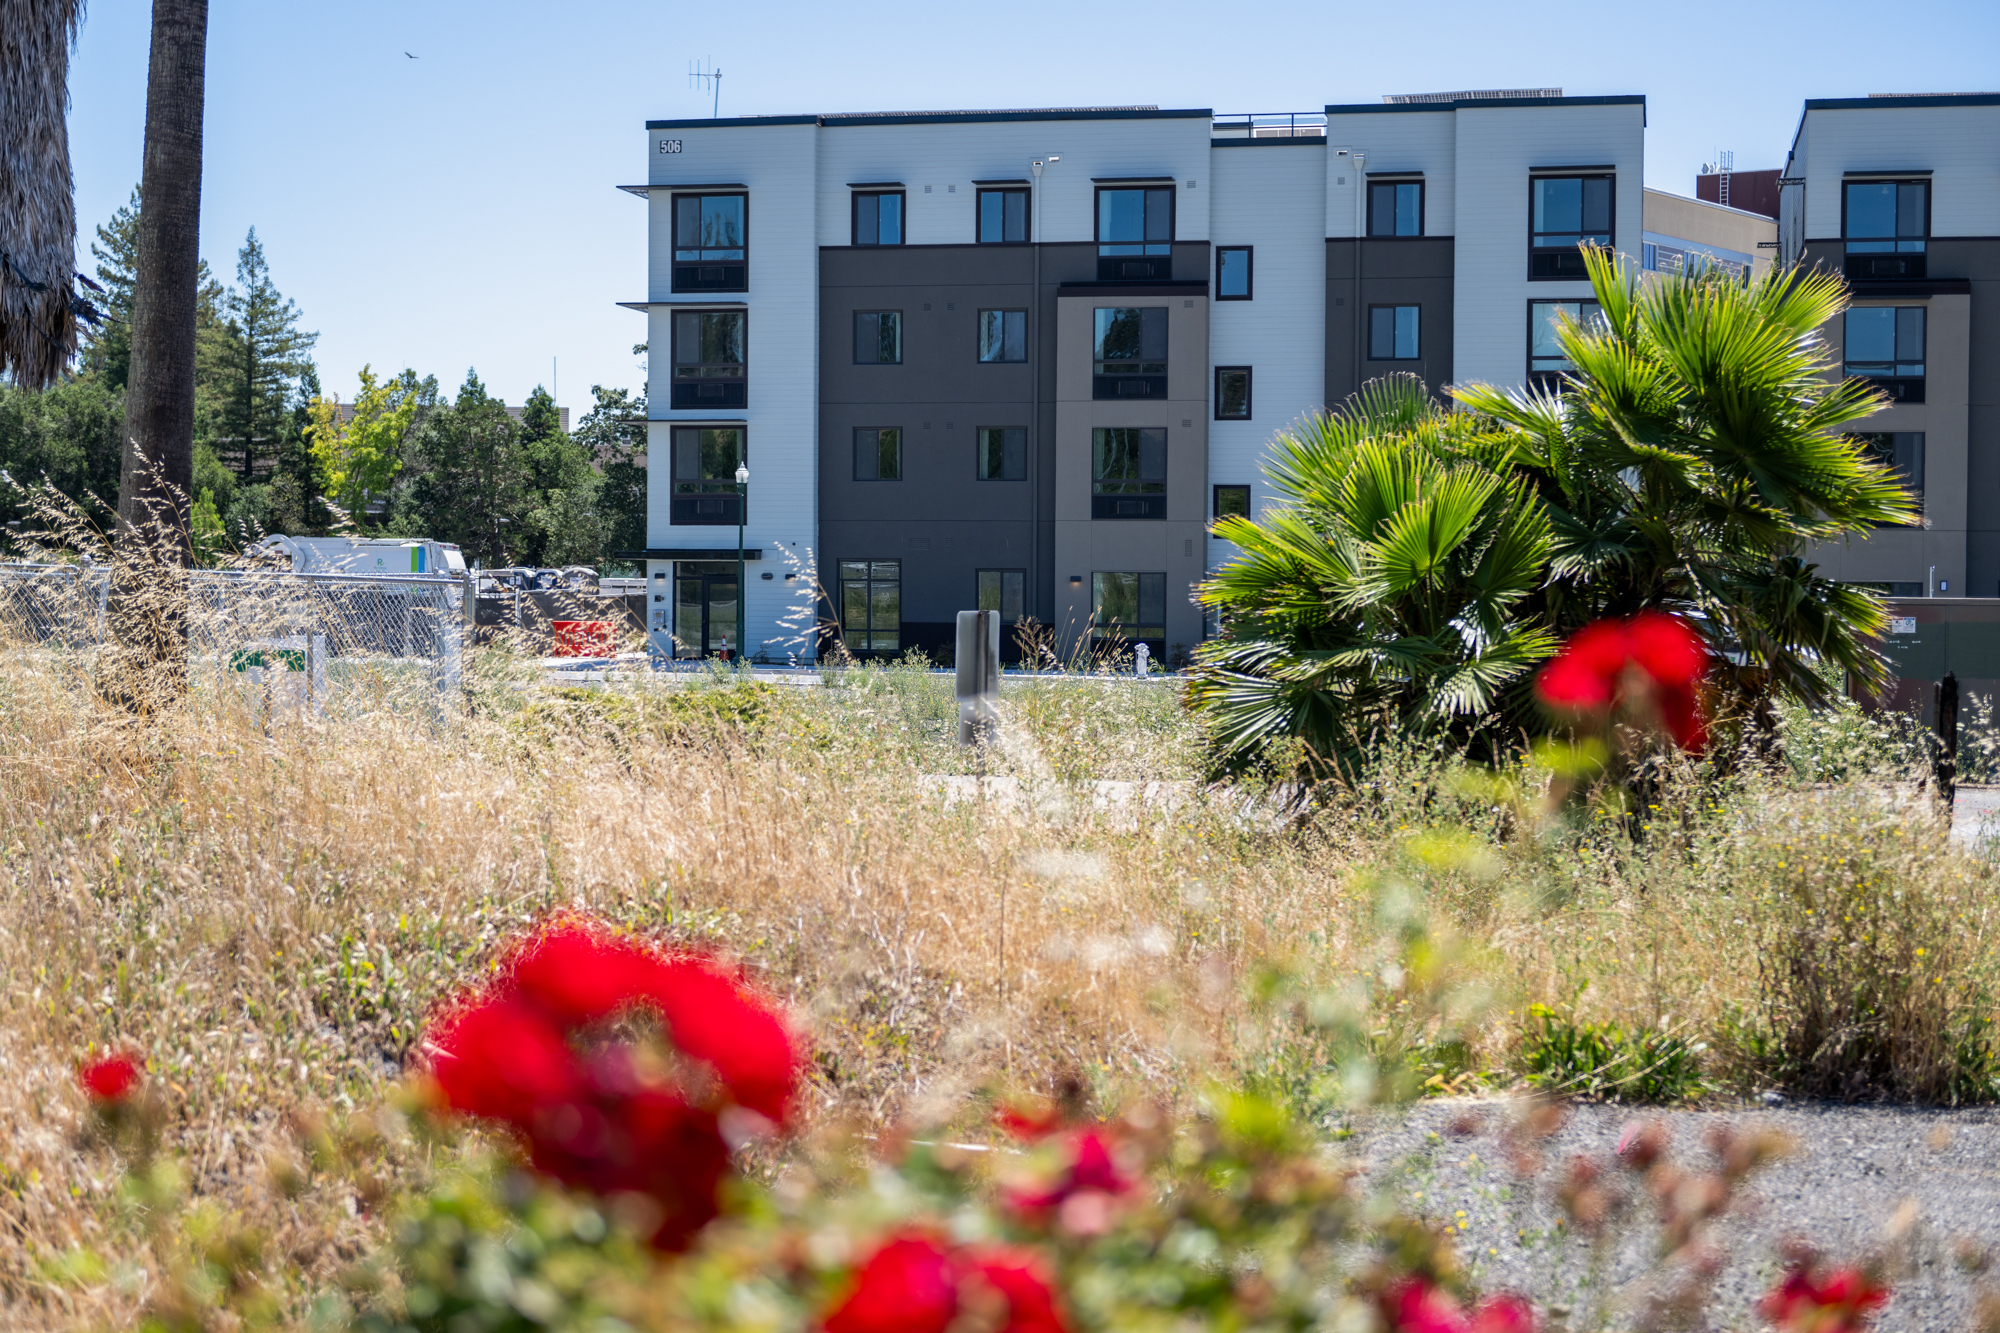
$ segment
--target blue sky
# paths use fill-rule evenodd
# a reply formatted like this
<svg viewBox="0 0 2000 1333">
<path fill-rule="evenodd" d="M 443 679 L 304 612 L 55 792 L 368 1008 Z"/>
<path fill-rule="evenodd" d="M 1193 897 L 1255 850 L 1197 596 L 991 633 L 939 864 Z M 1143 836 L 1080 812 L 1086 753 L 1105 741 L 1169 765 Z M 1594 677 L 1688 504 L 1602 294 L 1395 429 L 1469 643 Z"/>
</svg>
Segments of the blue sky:
<svg viewBox="0 0 2000 1333">
<path fill-rule="evenodd" d="M 202 253 L 226 279 L 246 229 L 256 225 L 278 285 L 301 305 L 327 388 L 350 395 L 363 362 L 390 373 L 409 365 L 454 389 L 470 367 L 510 403 L 555 378 L 562 404 L 586 409 L 592 382 L 638 388 L 643 319 L 612 304 L 645 295 L 644 203 L 612 187 L 645 176 L 645 119 L 706 115 L 710 94 L 688 88 L 688 62 L 706 58 L 723 68 L 723 115 L 1143 103 L 1223 111 L 1307 110 L 1399 92 L 1560 85 L 1571 95 L 1641 93 L 1649 97 L 1648 185 L 1684 193 L 1717 148 L 1734 149 L 1738 170 L 1779 166 L 1805 98 L 2000 88 L 2000 6 L 1988 0 L 1570 5 L 1420 0 L 1375 5 L 1130 3 L 1102 7 L 1031 0 L 997 4 L 666 3 L 403 0 L 210 0 Z M 71 136 L 83 268 L 93 227 L 126 200 L 139 175 L 150 6 L 137 0 L 94 0 L 71 69 Z"/>
</svg>

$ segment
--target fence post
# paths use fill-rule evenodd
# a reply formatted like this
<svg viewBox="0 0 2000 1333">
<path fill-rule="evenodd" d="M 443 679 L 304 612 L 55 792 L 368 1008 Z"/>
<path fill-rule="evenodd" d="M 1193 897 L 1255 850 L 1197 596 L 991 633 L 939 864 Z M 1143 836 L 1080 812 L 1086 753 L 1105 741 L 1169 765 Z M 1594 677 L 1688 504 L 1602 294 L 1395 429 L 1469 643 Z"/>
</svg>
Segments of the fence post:
<svg viewBox="0 0 2000 1333">
<path fill-rule="evenodd" d="M 990 743 L 998 721 L 1000 612 L 996 611 L 960 611 L 956 618 L 956 695 L 959 707 L 959 741 L 963 746 Z"/>
<path fill-rule="evenodd" d="M 1958 746 L 1959 691 L 1954 672 L 1948 672 L 1934 688 L 1934 718 L 1939 750 L 1935 766 L 1935 781 L 1938 794 L 1949 810 L 1955 803 L 1956 758 Z"/>
</svg>

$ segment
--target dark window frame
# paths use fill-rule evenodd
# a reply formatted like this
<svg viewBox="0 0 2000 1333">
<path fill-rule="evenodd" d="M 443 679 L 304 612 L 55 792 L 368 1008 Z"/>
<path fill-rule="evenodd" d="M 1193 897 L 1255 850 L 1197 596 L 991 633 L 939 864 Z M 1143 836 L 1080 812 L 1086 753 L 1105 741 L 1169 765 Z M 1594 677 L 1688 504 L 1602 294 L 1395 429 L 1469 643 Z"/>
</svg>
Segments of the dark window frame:
<svg viewBox="0 0 2000 1333">
<path fill-rule="evenodd" d="M 1166 426 L 1093 426 L 1091 440 L 1092 520 L 1132 521 L 1165 520 L 1171 467 L 1171 436 Z M 1129 442 L 1133 476 L 1100 476 L 1100 435 L 1115 432 L 1130 432 L 1136 437 Z M 1157 434 L 1158 476 L 1146 476 L 1148 435 Z"/>
<path fill-rule="evenodd" d="M 899 366 L 905 363 L 901 323 L 902 309 L 857 309 L 852 312 L 853 343 L 852 348 L 853 364 L 860 366 Z M 897 328 L 896 343 L 896 360 L 862 360 L 859 355 L 863 342 L 860 325 L 863 316 L 875 316 L 878 320 L 878 349 L 879 345 L 879 317 L 885 315 L 895 315 Z"/>
<path fill-rule="evenodd" d="M 1027 592 L 1026 585 L 1027 571 L 1023 568 L 993 567 L 975 568 L 974 593 L 974 608 L 978 610 L 996 609 L 1000 612 L 1002 625 L 1016 624 L 1027 615 Z M 980 580 L 987 575 L 1000 575 L 999 601 L 1000 607 L 988 608 L 981 604 Z M 1007 593 L 1006 584 L 1008 575 L 1018 580 L 1018 613 L 1010 619 L 1006 610 Z"/>
<path fill-rule="evenodd" d="M 1177 239 L 1178 185 L 1176 181 L 1164 180 L 1125 184 L 1100 184 L 1096 186 L 1093 197 L 1093 243 L 1099 246 L 1099 257 L 1104 257 L 1103 246 L 1139 244 L 1142 250 L 1138 256 L 1114 256 L 1118 258 L 1146 258 L 1144 246 L 1163 243 L 1167 248 L 1165 256 L 1171 258 L 1171 248 Z M 1102 196 L 1110 192 L 1162 192 L 1168 197 L 1168 212 L 1165 242 L 1155 242 L 1144 239 L 1143 204 L 1142 209 L 1142 238 L 1139 242 L 1109 241 L 1102 238 L 1103 209 Z"/>
<path fill-rule="evenodd" d="M 1254 299 L 1254 246 L 1217 246 L 1216 251 L 1216 301 L 1246 301 Z M 1246 258 L 1246 284 L 1244 293 L 1240 295 L 1225 294 L 1222 280 L 1223 276 L 1222 256 L 1226 253 L 1241 252 Z"/>
<path fill-rule="evenodd" d="M 1254 368 L 1246 365 L 1232 366 L 1217 365 L 1213 373 L 1213 419 L 1219 421 L 1253 421 L 1254 401 Z M 1222 380 L 1224 373 L 1241 372 L 1245 380 L 1244 409 L 1240 414 L 1224 414 Z"/>
<path fill-rule="evenodd" d="M 749 191 L 745 190 L 706 190 L 671 193 L 669 205 L 670 247 L 671 261 L 670 290 L 675 293 L 722 292 L 747 291 Z M 742 199 L 743 233 L 740 260 L 680 260 L 679 224 L 682 201 L 733 196 Z M 692 278 L 684 277 L 683 269 L 699 270 L 707 267 L 741 267 L 741 278 L 733 278 L 726 273 L 714 282 L 702 282 L 698 274 Z"/>
<path fill-rule="evenodd" d="M 836 561 L 836 602 L 833 619 L 842 641 L 851 652 L 894 653 L 901 651 L 901 560 L 897 558 L 885 559 L 849 559 Z M 896 641 L 889 647 L 876 647 L 874 640 L 884 635 L 874 621 L 875 589 L 878 584 L 887 585 L 895 585 L 897 618 L 893 634 L 886 635 Z M 870 640 L 867 646 L 858 649 L 847 643 L 847 636 L 852 630 L 847 621 L 847 594 L 849 585 L 860 582 L 865 590 L 866 624 L 861 630 Z M 857 579 L 849 576 L 849 566 L 862 565 L 866 571 Z M 893 567 L 893 577 L 877 577 L 878 566 Z"/>
<path fill-rule="evenodd" d="M 1588 282 L 1587 273 L 1558 273 L 1537 275 L 1535 269 L 1537 256 L 1559 257 L 1567 253 L 1578 253 L 1580 266 L 1580 247 L 1571 245 L 1541 246 L 1536 244 L 1536 236 L 1563 235 L 1568 233 L 1536 232 L 1534 211 L 1537 185 L 1542 182 L 1558 180 L 1584 180 L 1601 179 L 1609 181 L 1609 217 L 1603 233 L 1609 237 L 1608 244 L 1615 247 L 1617 231 L 1617 171 L 1550 171 L 1530 173 L 1528 183 L 1528 280 L 1536 282 L 1557 281 Z"/>
<path fill-rule="evenodd" d="M 975 357 L 978 364 L 987 365 L 1014 365 L 1027 363 L 1031 357 L 1028 347 L 1028 313 L 1027 308 L 987 307 L 977 309 L 975 320 Z M 982 355 L 986 318 L 988 314 L 1020 315 L 1020 342 L 1022 355 L 1017 358 L 1001 357 L 989 358 Z M 1001 344 L 1004 350 L 1006 340 L 1003 321 Z"/>
<path fill-rule="evenodd" d="M 904 478 L 902 471 L 904 432 L 901 426 L 856 426 L 851 428 L 853 480 L 859 483 L 890 482 L 900 483 Z M 881 437 L 884 432 L 893 432 L 895 436 L 895 476 L 881 476 Z M 862 438 L 865 432 L 872 435 L 876 476 L 863 475 L 863 449 Z"/>
<path fill-rule="evenodd" d="M 1526 384 L 1537 385 L 1560 380 L 1573 372 L 1555 369 L 1539 370 L 1535 367 L 1534 339 L 1536 323 L 1535 308 L 1540 305 L 1572 305 L 1595 307 L 1602 314 L 1601 302 L 1592 297 L 1531 297 L 1526 304 L 1526 324 L 1525 357 L 1527 372 Z M 1579 323 L 1583 311 L 1579 309 Z"/>
<path fill-rule="evenodd" d="M 1090 636 L 1093 642 L 1115 638 L 1129 643 L 1142 642 L 1163 642 L 1165 637 L 1167 571 L 1123 570 L 1093 570 L 1091 577 Z M 1143 622 L 1152 595 L 1157 595 L 1161 615 L 1158 626 L 1143 623 L 1128 627 L 1119 622 L 1099 623 L 1098 614 L 1104 600 L 1099 581 L 1108 577 L 1129 577 L 1137 580 L 1133 588 L 1137 617 Z M 1158 580 L 1150 591 L 1147 581 Z M 1157 635 L 1145 631 L 1159 630 Z"/>
<path fill-rule="evenodd" d="M 1854 279 L 1920 280 L 1927 278 L 1935 192 L 1933 181 L 1929 177 L 1884 175 L 1859 179 L 1843 178 L 1840 191 L 1842 265 L 1844 276 Z M 1870 185 L 1915 186 L 1924 186 L 1924 209 L 1921 237 L 1906 238 L 1898 234 L 1887 238 L 1849 237 L 1850 187 Z M 1857 245 L 1878 245 L 1887 242 L 1889 250 L 1855 249 Z M 1903 248 L 1914 241 L 1914 249 Z M 1894 211 L 1900 214 L 1899 201 Z"/>
<path fill-rule="evenodd" d="M 1171 309 L 1164 305 L 1095 306 L 1092 311 L 1092 399 L 1144 398 L 1161 400 L 1168 396 L 1172 349 Z M 1105 333 L 1099 330 L 1099 316 L 1110 312 L 1115 323 L 1119 312 L 1137 313 L 1139 330 L 1139 356 L 1135 358 L 1107 358 L 1102 356 Z M 1161 355 L 1156 361 L 1144 358 L 1148 324 L 1155 324 L 1162 343 Z"/>
<path fill-rule="evenodd" d="M 1907 524 L 1877 524 L 1876 527 L 1922 526 L 1925 501 L 1926 432 L 1921 431 L 1875 432 L 1854 432 L 1855 438 L 1867 448 L 1872 459 L 1887 466 L 1904 488 L 1912 493 L 1916 501 L 1917 517 Z M 1913 480 L 1908 471 L 1897 466 L 1895 459 L 1896 440 L 1899 436 L 1914 440 L 1915 475 Z"/>
<path fill-rule="evenodd" d="M 1925 204 L 1922 237 L 1925 249 L 1907 253 L 1925 253 L 1932 234 L 1934 195 L 1933 183 L 1930 177 L 1900 176 L 1856 178 L 1843 178 L 1841 185 L 1841 213 L 1840 236 L 1843 246 L 1855 240 L 1878 242 L 1886 238 L 1855 238 L 1849 236 L 1849 186 L 1894 185 L 1900 188 L 1909 185 L 1921 185 L 1925 187 Z M 1906 239 L 1899 235 L 1888 239 L 1897 244 Z"/>
<path fill-rule="evenodd" d="M 1217 484 L 1212 486 L 1211 511 L 1211 522 L 1234 515 L 1223 514 L 1222 501 L 1224 493 L 1241 494 L 1243 501 L 1241 516 L 1247 518 L 1253 517 L 1254 500 L 1253 487 L 1247 484 Z"/>
<path fill-rule="evenodd" d="M 891 248 L 907 244 L 907 189 L 869 189 L 850 191 L 850 211 L 851 245 L 856 248 Z M 889 243 L 879 240 L 879 204 L 877 232 L 878 239 L 863 242 L 859 225 L 860 201 L 865 198 L 879 198 L 892 195 L 899 200 L 897 239 Z"/>
<path fill-rule="evenodd" d="M 1410 362 L 1423 360 L 1422 304 L 1406 302 L 1382 302 L 1368 304 L 1365 319 L 1365 329 L 1368 345 L 1365 360 L 1372 361 Z M 1410 309 L 1417 311 L 1417 349 L 1411 356 L 1405 357 L 1393 354 L 1394 332 L 1392 320 L 1391 338 L 1392 354 L 1386 357 L 1374 355 L 1374 312 L 1379 309 L 1393 310 Z"/>
<path fill-rule="evenodd" d="M 991 187 L 975 187 L 975 243 L 982 245 L 1024 245 L 1033 243 L 1033 225 L 1032 186 L 995 186 Z M 984 218 L 984 198 L 989 195 L 1020 195 L 1023 199 L 1022 238 L 1018 240 L 1003 239 L 1006 226 L 1004 198 L 1002 205 L 1002 222 L 1003 240 L 987 240 L 982 233 Z"/>
<path fill-rule="evenodd" d="M 1410 240 L 1426 238 L 1427 234 L 1427 214 L 1428 198 L 1427 181 L 1421 176 L 1392 176 L 1381 179 L 1363 177 L 1367 194 L 1364 209 L 1364 235 L 1366 239 Z M 1394 232 L 1376 232 L 1375 225 L 1374 190 L 1378 187 L 1415 186 L 1418 192 L 1417 217 L 1417 231 L 1407 235 Z"/>
<path fill-rule="evenodd" d="M 1027 426 L 976 426 L 974 430 L 975 460 L 974 480 L 981 482 L 1022 482 L 1026 481 L 1027 447 Z M 1007 442 L 1003 433 L 1001 443 L 1001 467 L 999 475 L 982 475 L 986 460 L 986 434 L 990 431 L 1009 432 L 1020 431 L 1020 476 L 1008 476 Z"/>
<path fill-rule="evenodd" d="M 736 422 L 698 422 L 672 421 L 669 430 L 667 467 L 669 476 L 670 526 L 734 526 L 745 498 L 734 479 L 732 466 L 727 477 L 684 477 L 681 470 L 682 454 L 680 437 L 683 432 L 730 431 L 736 435 L 736 463 L 747 465 L 748 427 Z M 697 517 L 706 504 L 720 498 L 724 503 L 703 516 Z"/>
<path fill-rule="evenodd" d="M 669 410 L 710 410 L 743 408 L 747 406 L 748 354 L 748 310 L 741 308 L 674 308 L 669 319 Z M 741 358 L 739 362 L 682 362 L 679 357 L 683 316 L 707 316 L 711 315 L 732 316 L 742 321 Z M 679 392 L 684 385 L 691 388 L 706 385 L 720 385 L 732 390 L 705 399 Z M 681 374 L 684 367 L 700 372 L 732 366 L 736 367 L 736 374 Z"/>
<path fill-rule="evenodd" d="M 1926 401 L 1928 361 L 1928 306 L 1923 304 L 1887 305 L 1850 306 L 1842 315 L 1841 366 L 1843 378 L 1864 378 L 1878 386 L 1895 402 L 1918 403 Z M 1861 362 L 1853 360 L 1848 321 L 1857 313 L 1878 310 L 1893 311 L 1891 337 L 1893 358 L 1886 362 Z M 1901 317 L 1907 311 L 1921 314 L 1922 357 L 1906 361 L 1900 355 Z M 1913 374 L 1904 372 L 1905 365 L 1921 366 L 1920 372 Z M 1855 370 L 1856 366 L 1880 366 L 1880 370 Z"/>
</svg>

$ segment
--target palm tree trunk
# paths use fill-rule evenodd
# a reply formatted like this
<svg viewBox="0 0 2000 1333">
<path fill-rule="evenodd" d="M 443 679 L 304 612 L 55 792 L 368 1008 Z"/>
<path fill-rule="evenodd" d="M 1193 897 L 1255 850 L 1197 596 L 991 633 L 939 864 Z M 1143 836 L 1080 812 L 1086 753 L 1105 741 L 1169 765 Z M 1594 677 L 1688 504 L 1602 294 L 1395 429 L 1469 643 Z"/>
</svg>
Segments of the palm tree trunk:
<svg viewBox="0 0 2000 1333">
<path fill-rule="evenodd" d="M 144 712 L 179 695 L 185 679 L 185 572 L 191 557 L 188 522 L 192 469 L 197 291 L 207 0 L 154 0 L 131 345 L 119 503 L 120 527 L 114 571 L 114 628 L 119 642 L 117 696 Z"/>
</svg>

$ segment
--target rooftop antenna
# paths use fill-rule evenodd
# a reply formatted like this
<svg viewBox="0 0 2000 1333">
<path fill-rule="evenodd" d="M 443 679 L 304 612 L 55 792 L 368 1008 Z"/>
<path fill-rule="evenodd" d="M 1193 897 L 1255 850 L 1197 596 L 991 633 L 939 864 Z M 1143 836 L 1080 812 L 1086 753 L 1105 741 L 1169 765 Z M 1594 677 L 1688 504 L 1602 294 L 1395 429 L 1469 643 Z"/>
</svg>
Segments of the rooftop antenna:
<svg viewBox="0 0 2000 1333">
<path fill-rule="evenodd" d="M 722 72 L 719 67 L 714 67 L 709 59 L 705 58 L 699 61 L 690 61 L 688 70 L 689 84 L 690 88 L 713 89 L 712 118 L 719 118 L 719 94 Z"/>
</svg>

